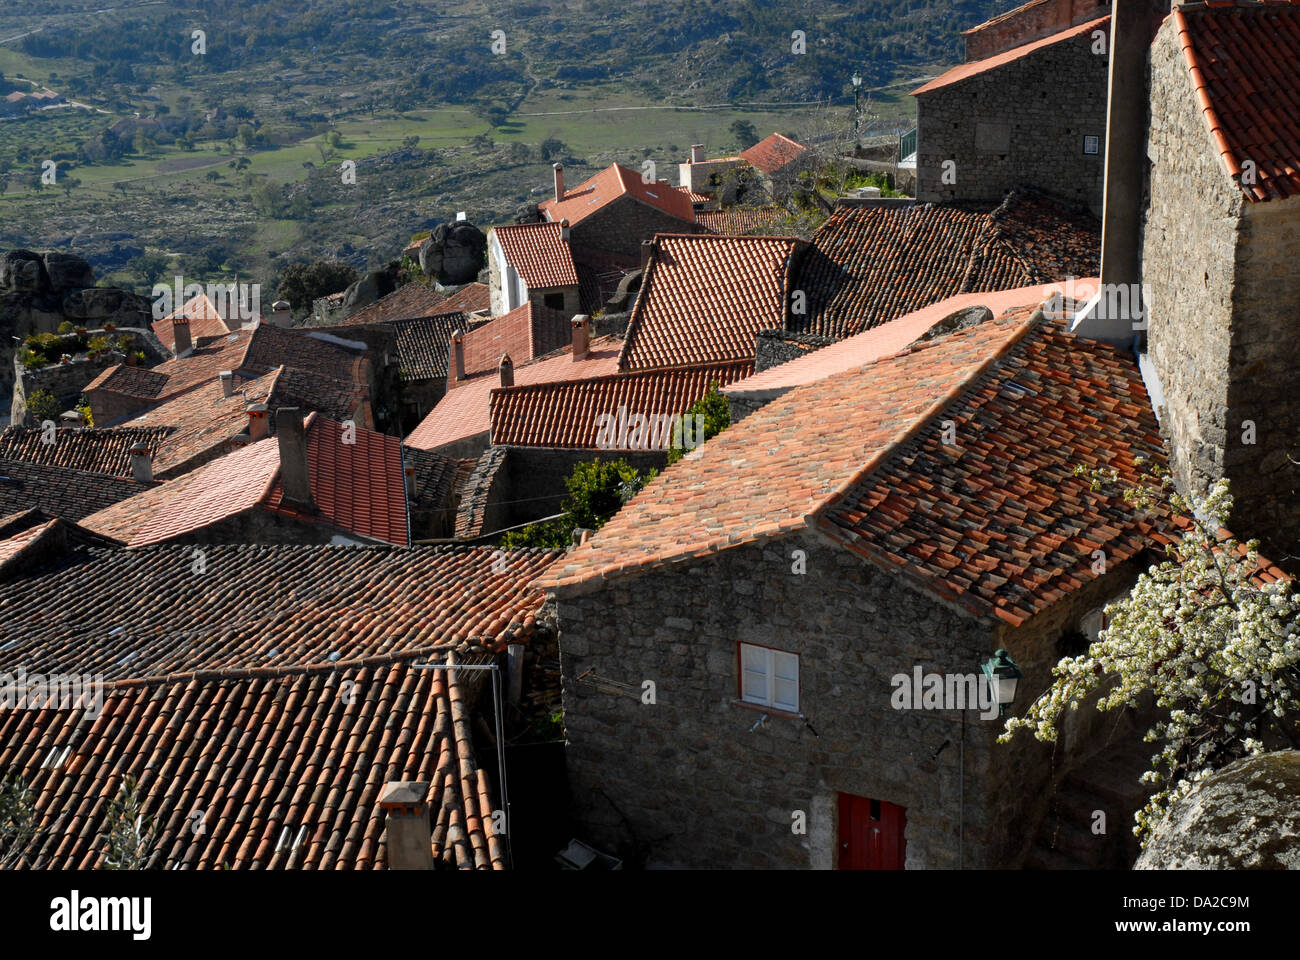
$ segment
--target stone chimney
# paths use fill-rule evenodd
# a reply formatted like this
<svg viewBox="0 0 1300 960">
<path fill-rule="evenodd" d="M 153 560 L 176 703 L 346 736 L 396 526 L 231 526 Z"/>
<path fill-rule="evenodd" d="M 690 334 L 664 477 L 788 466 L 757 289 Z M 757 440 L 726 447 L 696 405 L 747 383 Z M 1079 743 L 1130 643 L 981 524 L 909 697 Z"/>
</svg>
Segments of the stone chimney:
<svg viewBox="0 0 1300 960">
<path fill-rule="evenodd" d="M 558 162 L 553 164 L 554 175 L 555 195 L 556 202 L 563 201 L 565 191 L 563 169 L 563 165 Z"/>
<path fill-rule="evenodd" d="M 415 470 L 413 466 L 407 465 L 404 468 L 405 488 L 407 499 L 415 497 Z"/>
<path fill-rule="evenodd" d="M 137 441 L 130 449 L 130 463 L 134 481 L 141 483 L 151 483 L 153 479 L 152 456 L 146 443 Z"/>
<path fill-rule="evenodd" d="M 692 144 L 690 150 L 690 163 L 703 162 L 705 159 L 704 144 Z"/>
<path fill-rule="evenodd" d="M 386 821 L 386 845 L 388 870 L 433 870 L 433 863 L 429 808 L 427 802 L 429 783 L 421 781 L 391 781 L 386 784 L 381 793 L 379 805 L 384 812 Z"/>
<path fill-rule="evenodd" d="M 310 483 L 307 436 L 301 409 L 294 407 L 282 407 L 276 410 L 276 429 L 280 458 L 280 478 L 284 502 L 313 513 L 317 508 L 312 495 Z"/>
<path fill-rule="evenodd" d="M 291 323 L 292 312 L 291 305 L 288 301 L 282 300 L 277 300 L 272 305 L 271 323 L 278 327 L 289 327 Z"/>
<path fill-rule="evenodd" d="M 248 404 L 247 410 L 249 421 L 248 431 L 247 431 L 249 442 L 256 442 L 267 437 L 269 433 L 269 407 L 264 403 Z"/>
<path fill-rule="evenodd" d="M 223 396 L 228 397 L 233 396 L 235 392 L 233 371 L 225 370 L 219 374 L 223 392 Z"/>
<path fill-rule="evenodd" d="M 508 354 L 504 354 L 499 363 L 500 387 L 510 387 L 514 385 L 513 367 L 513 363 Z"/>
<path fill-rule="evenodd" d="M 585 359 L 589 351 L 589 319 L 587 315 L 578 314 L 571 318 L 572 336 L 572 359 L 576 361 Z"/>
<path fill-rule="evenodd" d="M 192 352 L 193 346 L 191 337 L 189 317 L 178 316 L 172 320 L 174 343 L 174 357 L 181 357 L 185 356 Z"/>
<path fill-rule="evenodd" d="M 465 379 L 464 344 L 463 346 L 464 331 L 456 330 L 452 335 L 452 368 L 455 380 L 459 381 Z"/>
<path fill-rule="evenodd" d="M 566 244 L 570 242 L 571 232 L 569 219 L 564 219 L 560 221 L 561 231 L 561 240 Z"/>
<path fill-rule="evenodd" d="M 653 240 L 643 240 L 641 243 L 641 252 L 640 267 L 643 277 L 651 259 L 655 249 Z"/>
</svg>

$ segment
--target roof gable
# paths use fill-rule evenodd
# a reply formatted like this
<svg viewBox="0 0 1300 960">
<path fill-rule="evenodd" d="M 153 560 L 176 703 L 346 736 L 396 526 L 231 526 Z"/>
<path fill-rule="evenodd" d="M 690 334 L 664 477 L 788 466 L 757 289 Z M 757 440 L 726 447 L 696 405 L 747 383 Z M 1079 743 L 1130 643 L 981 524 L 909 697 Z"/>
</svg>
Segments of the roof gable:
<svg viewBox="0 0 1300 960">
<path fill-rule="evenodd" d="M 496 227 L 492 232 L 503 251 L 506 259 L 530 289 L 575 286 L 579 283 L 568 242 L 562 236 L 563 226 L 558 222 L 540 222 Z"/>
<path fill-rule="evenodd" d="M 462 345 L 466 378 L 496 371 L 503 354 L 508 354 L 517 366 L 561 348 L 572 341 L 570 318 L 562 312 L 529 301 L 512 311 L 497 317 L 465 333 Z M 456 388 L 454 377 L 448 385 Z"/>
<path fill-rule="evenodd" d="M 770 175 L 780 170 L 807 152 L 807 147 L 779 133 L 775 132 L 740 153 L 739 157 L 748 162 L 754 167 Z"/>
<path fill-rule="evenodd" d="M 576 187 L 566 189 L 562 201 L 551 198 L 537 205 L 549 221 L 556 222 L 567 219 L 574 226 L 623 197 L 628 196 L 659 211 L 689 223 L 695 223 L 694 207 L 688 195 L 666 184 L 643 182 L 641 174 L 614 163 Z"/>
</svg>

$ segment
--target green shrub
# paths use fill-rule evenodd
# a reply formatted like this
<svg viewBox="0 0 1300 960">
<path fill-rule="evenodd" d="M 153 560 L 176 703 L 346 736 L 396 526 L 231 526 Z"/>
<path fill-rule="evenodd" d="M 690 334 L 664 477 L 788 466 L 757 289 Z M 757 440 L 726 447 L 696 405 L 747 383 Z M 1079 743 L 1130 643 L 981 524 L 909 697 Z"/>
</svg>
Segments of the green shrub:
<svg viewBox="0 0 1300 960">
<path fill-rule="evenodd" d="M 34 392 L 27 400 L 27 411 L 39 421 L 56 420 L 60 412 L 57 398 L 48 391 L 42 389 Z"/>
</svg>

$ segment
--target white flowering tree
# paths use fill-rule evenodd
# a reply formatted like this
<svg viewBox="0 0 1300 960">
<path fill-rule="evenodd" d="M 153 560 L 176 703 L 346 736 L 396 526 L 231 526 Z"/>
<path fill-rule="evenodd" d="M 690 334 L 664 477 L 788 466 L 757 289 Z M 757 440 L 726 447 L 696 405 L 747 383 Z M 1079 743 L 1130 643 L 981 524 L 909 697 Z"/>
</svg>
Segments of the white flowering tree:
<svg viewBox="0 0 1300 960">
<path fill-rule="evenodd" d="M 1136 814 L 1135 834 L 1145 843 L 1171 804 L 1186 795 L 1195 783 L 1238 758 L 1296 745 L 1297 697 L 1300 693 L 1300 595 L 1286 578 L 1265 583 L 1259 576 L 1258 542 L 1240 544 L 1224 530 L 1233 503 L 1225 480 L 1203 497 L 1184 498 L 1175 491 L 1167 474 L 1152 468 L 1153 484 L 1124 490 L 1125 499 L 1137 509 L 1162 513 L 1181 536 L 1167 547 L 1167 558 L 1140 576 L 1129 597 L 1106 607 L 1107 625 L 1085 655 L 1062 659 L 1053 670 L 1054 683 L 1022 716 L 1009 719 L 999 742 L 1007 742 L 1021 729 L 1041 740 L 1055 742 L 1064 714 L 1092 700 L 1099 711 L 1136 707 L 1152 696 L 1162 715 L 1144 738 L 1160 746 L 1142 780 L 1157 786 L 1147 805 Z M 1094 490 L 1119 483 L 1117 474 L 1090 473 Z"/>
</svg>

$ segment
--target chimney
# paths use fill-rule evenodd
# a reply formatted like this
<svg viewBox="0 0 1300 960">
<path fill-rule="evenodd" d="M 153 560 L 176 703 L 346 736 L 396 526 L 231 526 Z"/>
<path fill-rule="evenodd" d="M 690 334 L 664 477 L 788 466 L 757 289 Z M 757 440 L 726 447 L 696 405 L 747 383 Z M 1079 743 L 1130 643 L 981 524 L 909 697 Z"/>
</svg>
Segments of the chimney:
<svg viewBox="0 0 1300 960">
<path fill-rule="evenodd" d="M 136 442 L 130 449 L 130 463 L 133 476 L 136 482 L 144 484 L 153 482 L 152 456 L 147 445 L 143 442 Z"/>
<path fill-rule="evenodd" d="M 224 397 L 230 397 L 234 395 L 234 376 L 233 371 L 227 370 L 221 372 L 219 376 L 221 382 Z"/>
<path fill-rule="evenodd" d="M 415 471 L 413 466 L 408 465 L 404 467 L 405 487 L 406 495 L 409 499 L 414 497 L 415 493 Z"/>
<path fill-rule="evenodd" d="M 504 354 L 501 358 L 499 365 L 500 387 L 510 387 L 514 385 L 513 368 L 513 364 L 511 359 L 508 354 Z"/>
<path fill-rule="evenodd" d="M 422 781 L 390 781 L 382 789 L 379 806 L 385 812 L 387 865 L 391 870 L 433 870 L 433 862 L 430 817 L 427 801 L 430 783 Z"/>
<path fill-rule="evenodd" d="M 643 240 L 641 243 L 641 254 L 640 267 L 643 278 L 654 251 L 654 242 L 651 240 Z"/>
<path fill-rule="evenodd" d="M 703 144 L 692 144 L 690 150 L 690 163 L 704 162 L 705 158 Z"/>
<path fill-rule="evenodd" d="M 280 458 L 280 478 L 284 501 L 300 508 L 313 512 L 317 509 L 311 492 L 308 459 L 307 437 L 301 410 L 295 407 L 282 407 L 276 410 L 276 429 Z"/>
<path fill-rule="evenodd" d="M 589 319 L 587 315 L 578 314 L 571 318 L 572 336 L 572 359 L 576 361 L 587 357 L 589 350 Z"/>
<path fill-rule="evenodd" d="M 565 243 L 569 243 L 571 234 L 569 219 L 564 219 L 560 221 L 561 231 L 561 240 Z"/>
<path fill-rule="evenodd" d="M 178 316 L 172 320 L 174 343 L 174 357 L 182 357 L 188 355 L 193 348 L 188 317 Z"/>
<path fill-rule="evenodd" d="M 518 707 L 521 699 L 522 687 L 522 676 L 524 664 L 524 645 L 520 643 L 510 643 L 507 647 L 508 701 L 511 705 Z"/>
<path fill-rule="evenodd" d="M 278 327 L 289 327 L 291 323 L 292 312 L 291 305 L 288 301 L 282 300 L 277 300 L 272 305 L 271 323 Z"/>
<path fill-rule="evenodd" d="M 553 163 L 555 191 L 555 198 L 558 203 L 564 199 L 564 185 L 563 166 L 560 162 Z"/>
<path fill-rule="evenodd" d="M 465 368 L 463 338 L 465 333 L 459 329 L 452 334 L 453 366 L 454 377 L 457 381 L 465 379 Z"/>
<path fill-rule="evenodd" d="M 1153 17 L 1169 9 L 1168 0 L 1115 0 L 1112 7 L 1102 230 L 1101 274 L 1102 289 L 1081 313 L 1073 329 L 1081 335 L 1128 347 L 1137 335 L 1146 306 L 1140 301 L 1143 186 L 1147 167 L 1146 146 L 1148 96 L 1146 90 L 1146 60 L 1149 52 Z M 1114 311 L 1124 316 L 1109 316 L 1112 299 L 1106 292 L 1123 286 L 1139 302 L 1127 303 L 1128 309 Z"/>
<path fill-rule="evenodd" d="M 269 410 L 265 403 L 248 404 L 247 410 L 249 422 L 247 434 L 250 442 L 256 442 L 265 438 L 269 435 Z"/>
</svg>

